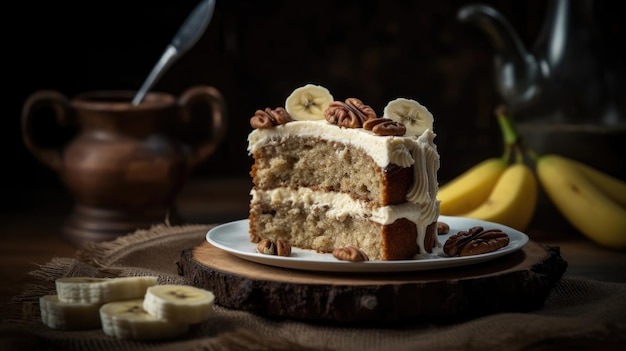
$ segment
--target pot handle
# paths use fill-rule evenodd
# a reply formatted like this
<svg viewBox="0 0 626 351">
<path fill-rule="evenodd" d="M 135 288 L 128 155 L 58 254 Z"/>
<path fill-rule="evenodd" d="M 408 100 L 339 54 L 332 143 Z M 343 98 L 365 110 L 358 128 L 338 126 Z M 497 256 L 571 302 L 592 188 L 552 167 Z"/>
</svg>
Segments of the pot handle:
<svg viewBox="0 0 626 351">
<path fill-rule="evenodd" d="M 42 163 L 56 171 L 62 170 L 62 149 L 44 145 L 40 135 L 36 130 L 37 121 L 42 118 L 48 118 L 50 115 L 42 114 L 42 110 L 51 110 L 58 125 L 64 127 L 68 125 L 70 108 L 69 100 L 62 94 L 53 90 L 42 90 L 34 93 L 28 97 L 23 106 L 21 118 L 22 136 L 23 141 L 28 150 Z"/>
<path fill-rule="evenodd" d="M 182 117 L 187 124 L 187 133 L 194 148 L 194 152 L 190 161 L 189 166 L 193 168 L 210 156 L 226 136 L 227 124 L 226 105 L 222 95 L 216 88 L 209 86 L 196 86 L 188 89 L 181 95 L 178 101 L 183 110 Z M 210 131 L 207 133 L 205 128 L 194 128 L 194 124 L 203 126 L 202 122 L 207 122 L 205 118 L 210 118 Z M 206 107 L 210 108 L 210 113 L 207 111 Z"/>
</svg>

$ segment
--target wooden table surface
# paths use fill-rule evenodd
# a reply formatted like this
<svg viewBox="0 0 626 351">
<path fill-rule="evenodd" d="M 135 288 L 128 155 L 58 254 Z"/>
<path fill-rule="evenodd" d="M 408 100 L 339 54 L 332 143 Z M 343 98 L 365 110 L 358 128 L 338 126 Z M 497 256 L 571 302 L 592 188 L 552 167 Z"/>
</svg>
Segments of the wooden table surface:
<svg viewBox="0 0 626 351">
<path fill-rule="evenodd" d="M 9 303 L 12 297 L 20 293 L 26 283 L 33 280 L 27 273 L 55 257 L 72 257 L 78 248 L 60 239 L 60 229 L 66 215 L 72 210 L 72 200 L 64 189 L 53 189 L 32 200 L 37 205 L 25 206 L 23 210 L 5 211 L 0 214 L 0 273 L 3 280 L 0 289 L 1 315 L 4 319 L 5 311 L 20 307 Z M 184 188 L 177 201 L 179 212 L 186 221 L 192 223 L 221 223 L 247 217 L 250 183 L 249 179 L 206 179 L 198 178 L 190 181 Z M 571 228 L 557 231 L 529 227 L 527 231 L 532 240 L 549 245 L 560 247 L 562 257 L 569 263 L 565 276 L 626 283 L 626 252 L 618 252 L 599 247 Z"/>
</svg>

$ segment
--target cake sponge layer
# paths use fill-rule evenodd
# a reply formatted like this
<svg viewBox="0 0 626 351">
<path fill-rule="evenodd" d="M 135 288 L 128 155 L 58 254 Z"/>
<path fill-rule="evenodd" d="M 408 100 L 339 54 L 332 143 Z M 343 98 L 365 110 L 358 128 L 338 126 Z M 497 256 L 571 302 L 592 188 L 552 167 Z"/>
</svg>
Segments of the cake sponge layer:
<svg viewBox="0 0 626 351">
<path fill-rule="evenodd" d="M 361 149 L 347 146 L 344 144 L 312 137 L 304 138 L 287 136 L 278 140 L 273 140 L 254 152 L 255 163 L 250 174 L 257 189 L 269 189 L 281 187 L 299 188 L 304 187 L 326 191 L 334 191 L 351 194 L 356 199 L 370 202 L 376 206 L 383 206 L 405 202 L 407 192 L 413 181 L 412 167 L 401 167 L 392 164 L 382 169 Z"/>
<path fill-rule="evenodd" d="M 329 214 L 334 209 L 323 206 L 312 209 L 300 203 L 273 203 L 265 201 L 252 201 L 250 207 L 250 231 L 251 241 L 257 242 L 263 239 L 284 240 L 296 247 L 315 250 L 319 252 L 329 253 L 338 248 L 349 246 L 357 247 L 367 254 L 370 260 L 388 260 L 411 259 L 421 251 L 418 245 L 416 224 L 407 219 L 401 218 L 388 225 L 377 223 L 361 217 L 345 216 L 339 219 Z M 428 226 L 426 231 L 424 251 L 431 252 L 436 242 L 436 223 Z"/>
</svg>

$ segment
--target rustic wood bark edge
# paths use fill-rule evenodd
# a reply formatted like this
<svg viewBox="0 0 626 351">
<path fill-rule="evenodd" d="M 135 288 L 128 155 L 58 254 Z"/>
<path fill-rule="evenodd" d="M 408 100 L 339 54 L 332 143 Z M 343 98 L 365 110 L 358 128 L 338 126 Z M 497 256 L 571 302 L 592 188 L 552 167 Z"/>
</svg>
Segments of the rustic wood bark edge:
<svg viewBox="0 0 626 351">
<path fill-rule="evenodd" d="M 525 312 L 541 308 L 550 291 L 566 271 L 567 262 L 562 259 L 559 247 L 546 246 L 531 241 L 522 251 L 500 258 L 497 267 L 504 267 L 501 271 L 490 272 L 481 267 L 465 276 L 444 275 L 443 279 L 422 279 L 419 274 L 413 273 L 395 275 L 389 283 L 373 280 L 371 284 L 366 280 L 361 284 L 342 283 L 341 275 L 318 273 L 322 280 L 311 283 L 294 282 L 291 276 L 301 274 L 288 269 L 274 268 L 252 263 L 254 270 L 278 270 L 275 279 L 257 279 L 254 274 L 237 274 L 230 271 L 232 267 L 210 267 L 211 261 L 199 254 L 198 247 L 184 250 L 178 263 L 179 274 L 191 280 L 194 285 L 213 291 L 216 297 L 216 303 L 224 307 L 245 311 L 264 316 L 339 323 L 412 321 L 417 322 L 454 322 L 500 312 Z M 226 253 L 222 260 L 231 260 L 235 266 L 242 260 Z M 221 250 L 211 247 L 213 256 L 222 255 Z M 328 283 L 322 282 L 327 275 Z"/>
</svg>

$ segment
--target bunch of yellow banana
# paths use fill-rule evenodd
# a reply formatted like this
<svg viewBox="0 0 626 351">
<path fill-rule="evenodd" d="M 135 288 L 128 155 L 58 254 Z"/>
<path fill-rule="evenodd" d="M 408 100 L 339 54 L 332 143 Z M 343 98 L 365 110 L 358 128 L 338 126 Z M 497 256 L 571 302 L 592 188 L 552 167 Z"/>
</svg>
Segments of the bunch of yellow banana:
<svg viewBox="0 0 626 351">
<path fill-rule="evenodd" d="M 538 157 L 536 165 L 536 170 L 540 183 L 548 196 L 559 211 L 576 229 L 593 241 L 608 248 L 622 250 L 626 249 L 626 183 L 608 174 L 602 172 L 578 161 L 555 154 L 549 154 Z"/>
<path fill-rule="evenodd" d="M 444 215 L 474 218 L 502 224 L 521 231 L 525 230 L 530 222 L 535 211 L 538 196 L 537 179 L 532 169 L 524 161 L 524 150 L 521 144 L 521 139 L 504 113 L 503 109 L 499 108 L 496 112 L 503 136 L 505 151 L 503 156 L 499 158 L 490 158 L 483 161 L 470 168 L 452 180 L 444 184 L 439 188 L 438 197 L 440 201 L 440 213 Z"/>
<path fill-rule="evenodd" d="M 554 154 L 549 154 L 538 156 L 524 145 L 502 107 L 495 110 L 504 138 L 505 152 L 501 158 L 489 158 L 475 165 L 439 188 L 440 212 L 443 215 L 475 218 L 500 223 L 521 231 L 526 229 L 534 215 L 540 185 L 560 213 L 581 233 L 596 243 L 609 248 L 621 250 L 626 249 L 626 182 L 573 159 Z M 525 162 L 524 157 L 529 157 L 535 164 L 535 173 Z"/>
</svg>

